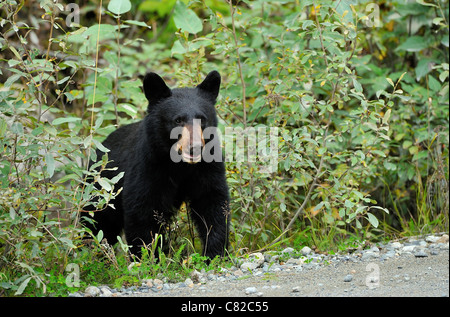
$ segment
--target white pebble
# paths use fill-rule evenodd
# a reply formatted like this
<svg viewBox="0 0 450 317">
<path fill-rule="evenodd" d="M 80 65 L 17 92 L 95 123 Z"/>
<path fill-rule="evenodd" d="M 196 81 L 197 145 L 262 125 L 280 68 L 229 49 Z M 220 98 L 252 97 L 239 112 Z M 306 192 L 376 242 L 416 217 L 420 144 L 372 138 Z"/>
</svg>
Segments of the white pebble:
<svg viewBox="0 0 450 317">
<path fill-rule="evenodd" d="M 413 252 L 416 246 L 415 245 L 411 245 L 409 246 L 405 246 L 402 248 L 402 252 Z"/>
<path fill-rule="evenodd" d="M 307 246 L 306 246 L 302 248 L 301 251 L 302 255 L 306 256 L 310 254 L 312 252 L 311 248 L 310 248 Z"/>
<path fill-rule="evenodd" d="M 98 287 L 94 286 L 90 286 L 86 288 L 85 293 L 85 297 L 95 297 L 99 295 L 101 291 L 100 290 Z"/>
<path fill-rule="evenodd" d="M 245 293 L 248 295 L 257 293 L 257 289 L 254 287 L 249 287 L 245 289 Z"/>
</svg>

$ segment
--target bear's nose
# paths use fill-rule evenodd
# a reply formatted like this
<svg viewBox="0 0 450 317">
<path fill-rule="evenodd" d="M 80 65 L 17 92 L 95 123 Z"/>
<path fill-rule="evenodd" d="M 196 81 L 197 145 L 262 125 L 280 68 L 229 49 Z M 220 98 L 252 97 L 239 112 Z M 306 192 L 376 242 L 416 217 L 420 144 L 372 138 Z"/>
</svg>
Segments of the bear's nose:
<svg viewBox="0 0 450 317">
<path fill-rule="evenodd" d="M 195 141 L 191 143 L 189 147 L 189 151 L 190 155 L 195 156 L 196 156 L 200 155 L 203 147 L 203 143 L 200 141 Z"/>
</svg>

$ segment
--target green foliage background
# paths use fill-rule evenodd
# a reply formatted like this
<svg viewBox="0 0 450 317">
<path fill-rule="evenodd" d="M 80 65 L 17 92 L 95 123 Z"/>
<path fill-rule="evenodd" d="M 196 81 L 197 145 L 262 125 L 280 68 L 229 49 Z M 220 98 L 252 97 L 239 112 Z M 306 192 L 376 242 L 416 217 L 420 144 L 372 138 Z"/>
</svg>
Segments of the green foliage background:
<svg viewBox="0 0 450 317">
<path fill-rule="evenodd" d="M 171 86 L 192 86 L 198 84 L 210 70 L 217 69 L 222 74 L 223 83 L 217 106 L 221 128 L 278 128 L 278 171 L 270 174 L 260 172 L 267 162 L 227 162 L 227 174 L 231 197 L 232 222 L 230 256 L 237 256 L 254 250 L 307 245 L 326 251 L 336 250 L 353 241 L 388 239 L 396 236 L 448 231 L 448 166 L 449 126 L 448 1 L 435 0 L 379 1 L 262 1 L 127 1 L 78 1 L 79 20 L 75 20 L 68 3 L 45 0 L 24 2 L 5 0 L 0 3 L 0 145 L 0 294 L 66 294 L 67 263 L 80 265 L 82 284 L 133 281 L 174 268 L 185 273 L 201 264 L 201 256 L 191 256 L 188 262 L 181 255 L 199 253 L 200 247 L 184 207 L 171 229 L 175 238 L 171 243 L 172 254 L 158 262 L 149 254 L 148 262 L 126 279 L 128 258 L 101 244 L 101 237 L 94 237 L 91 247 L 83 245 L 81 238 L 85 231 L 79 224 L 79 216 L 94 196 L 99 196 L 96 208 L 100 209 L 114 196 L 116 179 L 105 179 L 86 167 L 89 159 L 99 160 L 98 167 L 107 162 L 95 156 L 95 148 L 105 151 L 100 142 L 117 127 L 136 121 L 144 116 L 146 101 L 141 91 L 141 80 L 148 70 L 162 74 Z M 93 176 L 101 189 L 97 190 L 85 179 Z"/>
</svg>

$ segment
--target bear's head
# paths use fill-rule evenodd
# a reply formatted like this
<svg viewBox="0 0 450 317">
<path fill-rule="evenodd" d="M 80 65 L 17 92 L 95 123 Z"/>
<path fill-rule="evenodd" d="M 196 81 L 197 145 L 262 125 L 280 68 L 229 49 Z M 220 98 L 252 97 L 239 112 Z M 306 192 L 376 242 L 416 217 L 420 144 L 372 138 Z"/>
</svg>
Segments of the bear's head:
<svg viewBox="0 0 450 317">
<path fill-rule="evenodd" d="M 205 136 L 205 129 L 217 128 L 217 118 L 214 106 L 219 92 L 221 79 L 220 74 L 216 71 L 211 71 L 199 85 L 194 88 L 180 88 L 170 89 L 161 77 L 155 73 L 148 73 L 145 77 L 143 83 L 143 88 L 145 95 L 149 102 L 148 109 L 148 116 L 147 124 L 151 124 L 152 138 L 157 138 L 161 150 L 170 154 L 172 161 L 176 162 L 181 161 L 192 164 L 200 162 L 202 158 L 202 151 L 209 140 L 215 138 L 209 134 Z"/>
</svg>

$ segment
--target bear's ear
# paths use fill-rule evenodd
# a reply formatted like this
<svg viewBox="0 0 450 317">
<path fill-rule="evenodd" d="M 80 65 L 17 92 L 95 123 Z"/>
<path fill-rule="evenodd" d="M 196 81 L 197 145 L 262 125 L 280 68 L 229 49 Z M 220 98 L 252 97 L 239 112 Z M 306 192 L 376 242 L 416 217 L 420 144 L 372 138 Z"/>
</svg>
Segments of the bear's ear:
<svg viewBox="0 0 450 317">
<path fill-rule="evenodd" d="M 221 79 L 220 73 L 214 70 L 209 73 L 206 77 L 201 84 L 198 85 L 197 88 L 206 93 L 209 97 L 215 101 L 218 95 L 220 87 Z"/>
<path fill-rule="evenodd" d="M 151 72 L 147 73 L 143 81 L 143 89 L 146 97 L 150 103 L 154 103 L 163 98 L 171 97 L 172 93 L 170 89 L 166 84 L 162 78 L 156 73 Z"/>
</svg>

